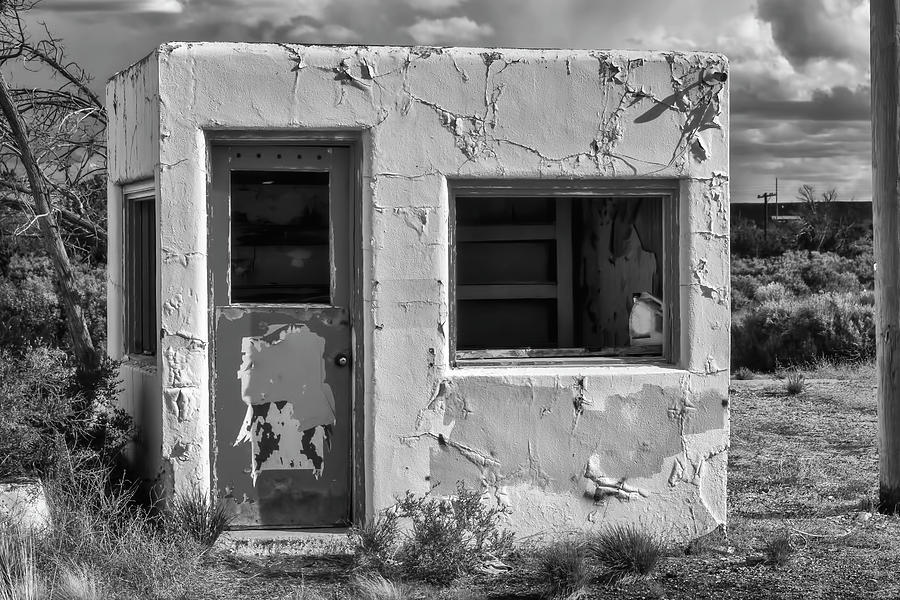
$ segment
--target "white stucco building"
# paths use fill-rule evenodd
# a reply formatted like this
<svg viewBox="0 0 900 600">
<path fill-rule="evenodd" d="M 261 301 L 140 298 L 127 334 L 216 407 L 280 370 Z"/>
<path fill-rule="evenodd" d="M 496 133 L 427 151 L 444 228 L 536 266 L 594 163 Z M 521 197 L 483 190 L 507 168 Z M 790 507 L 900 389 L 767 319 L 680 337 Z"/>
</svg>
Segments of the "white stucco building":
<svg viewBox="0 0 900 600">
<path fill-rule="evenodd" d="M 726 59 L 716 54 L 557 50 L 170 43 L 114 77 L 107 86 L 109 121 L 109 353 L 124 361 L 122 400 L 142 430 L 132 456 L 147 477 L 168 493 L 207 488 L 233 508 L 240 528 L 341 527 L 387 506 L 406 491 L 452 493 L 459 480 L 509 508 L 510 525 L 520 533 L 598 527 L 609 522 L 637 522 L 670 536 L 686 538 L 708 531 L 726 519 L 726 460 L 729 437 L 728 85 Z"/>
</svg>

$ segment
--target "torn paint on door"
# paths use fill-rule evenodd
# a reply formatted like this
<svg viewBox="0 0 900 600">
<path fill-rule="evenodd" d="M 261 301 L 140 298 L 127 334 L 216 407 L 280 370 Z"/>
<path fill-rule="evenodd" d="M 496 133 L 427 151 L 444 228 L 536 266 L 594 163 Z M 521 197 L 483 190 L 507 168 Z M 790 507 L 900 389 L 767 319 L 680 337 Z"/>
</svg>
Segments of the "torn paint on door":
<svg viewBox="0 0 900 600">
<path fill-rule="evenodd" d="M 334 425 L 336 421 L 334 396 L 331 387 L 325 380 L 325 339 L 313 332 L 306 325 L 279 324 L 268 326 L 265 335 L 242 337 L 242 361 L 237 375 L 241 383 L 241 396 L 248 408 L 233 446 L 247 442 L 251 443 L 251 476 L 255 486 L 259 471 L 290 469 L 311 470 L 316 480 L 323 474 L 325 459 L 325 451 L 329 449 Z"/>
</svg>

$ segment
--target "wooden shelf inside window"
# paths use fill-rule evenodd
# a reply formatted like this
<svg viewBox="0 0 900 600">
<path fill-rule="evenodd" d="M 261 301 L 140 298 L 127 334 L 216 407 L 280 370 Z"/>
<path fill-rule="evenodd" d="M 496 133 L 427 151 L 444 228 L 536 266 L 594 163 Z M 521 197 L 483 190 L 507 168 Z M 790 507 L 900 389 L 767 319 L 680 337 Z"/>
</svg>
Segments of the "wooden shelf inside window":
<svg viewBox="0 0 900 600">
<path fill-rule="evenodd" d="M 457 260 L 456 300 L 461 303 L 468 301 L 525 301 L 529 300 L 552 301 L 551 310 L 555 310 L 557 321 L 550 326 L 555 333 L 554 348 L 567 348 L 572 346 L 574 338 L 572 254 L 572 202 L 570 198 L 545 199 L 554 203 L 552 209 L 541 222 L 509 222 L 484 225 L 471 221 L 457 224 L 455 235 L 458 256 L 466 251 L 470 252 L 466 261 Z M 492 258 L 489 253 L 504 251 L 516 254 L 512 260 L 534 260 L 530 274 L 522 273 L 519 264 L 504 273 L 497 266 L 502 254 L 494 254 Z M 474 271 L 483 267 L 471 258 L 483 252 L 486 259 L 485 264 L 493 263 L 493 269 Z M 527 275 L 532 281 L 515 281 L 516 276 Z M 549 250 L 538 250 L 537 245 L 542 245 Z M 469 303 L 473 310 L 482 310 Z M 475 200 L 461 199 L 465 203 Z"/>
<path fill-rule="evenodd" d="M 459 228 L 457 232 L 457 242 L 461 243 L 472 242 L 516 241 L 552 240 L 557 238 L 556 225 L 541 225 L 519 224 L 517 225 L 470 225 Z"/>
<path fill-rule="evenodd" d="M 557 299 L 559 295 L 557 284 L 479 284 L 475 285 L 457 285 L 457 300 L 492 300 L 515 299 Z"/>
</svg>

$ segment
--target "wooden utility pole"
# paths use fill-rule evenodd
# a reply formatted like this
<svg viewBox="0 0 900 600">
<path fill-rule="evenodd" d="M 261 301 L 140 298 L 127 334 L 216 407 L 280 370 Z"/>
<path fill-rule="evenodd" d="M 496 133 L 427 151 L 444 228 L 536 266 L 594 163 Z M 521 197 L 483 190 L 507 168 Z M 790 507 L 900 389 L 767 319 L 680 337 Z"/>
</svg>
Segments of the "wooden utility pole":
<svg viewBox="0 0 900 600">
<path fill-rule="evenodd" d="M 780 208 L 778 194 L 778 179 L 776 176 L 775 181 L 775 199 L 776 213 L 776 217 L 780 217 Z"/>
<path fill-rule="evenodd" d="M 879 510 L 884 513 L 895 513 L 900 505 L 900 187 L 900 179 L 898 114 L 900 110 L 900 47 L 897 40 L 900 35 L 900 0 L 870 0 L 870 37 L 873 151 L 873 217 L 875 262 L 876 352 L 878 387 Z"/>
<path fill-rule="evenodd" d="M 769 219 L 768 212 L 768 199 L 773 196 L 777 197 L 777 193 L 767 192 L 757 196 L 758 199 L 764 199 L 764 239 L 767 239 L 767 228 Z"/>
</svg>

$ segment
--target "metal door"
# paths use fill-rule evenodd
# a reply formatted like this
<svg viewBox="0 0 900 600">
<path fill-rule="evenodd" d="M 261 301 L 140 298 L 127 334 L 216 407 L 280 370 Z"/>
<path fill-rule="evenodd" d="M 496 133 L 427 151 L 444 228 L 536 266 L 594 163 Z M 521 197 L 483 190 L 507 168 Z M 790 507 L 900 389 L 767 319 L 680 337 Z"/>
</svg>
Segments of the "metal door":
<svg viewBox="0 0 900 600">
<path fill-rule="evenodd" d="M 218 497 L 232 509 L 236 528 L 319 527 L 347 526 L 351 515 L 351 340 L 350 317 L 351 270 L 350 153 L 345 147 L 213 145 L 212 149 L 209 233 L 213 303 L 212 450 L 214 481 Z"/>
</svg>

